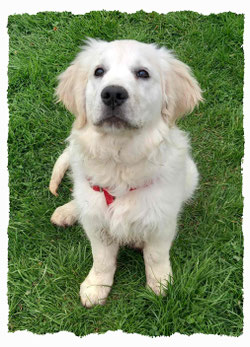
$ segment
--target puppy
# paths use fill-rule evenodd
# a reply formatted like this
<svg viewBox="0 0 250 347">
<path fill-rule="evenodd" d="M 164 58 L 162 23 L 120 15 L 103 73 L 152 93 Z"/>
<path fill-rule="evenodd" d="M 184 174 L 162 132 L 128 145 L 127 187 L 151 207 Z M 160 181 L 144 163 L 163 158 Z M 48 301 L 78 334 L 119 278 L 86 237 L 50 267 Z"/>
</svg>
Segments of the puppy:
<svg viewBox="0 0 250 347">
<path fill-rule="evenodd" d="M 56 195 L 58 186 L 66 170 L 70 167 L 72 171 L 73 183 L 73 200 L 55 210 L 50 221 L 60 226 L 71 225 L 76 221 L 80 222 L 91 243 L 93 258 L 93 265 L 87 277 L 81 285 L 80 294 L 82 304 L 87 307 L 104 303 L 111 289 L 116 268 L 116 259 L 119 246 L 129 244 L 142 248 L 144 258 L 147 284 L 157 295 L 164 294 L 163 289 L 172 274 L 169 253 L 172 242 L 176 234 L 177 217 L 183 205 L 192 195 L 198 183 L 198 174 L 196 166 L 191 157 L 188 136 L 175 126 L 176 119 L 192 111 L 202 98 L 200 86 L 192 75 L 189 67 L 180 61 L 169 51 L 165 48 L 130 40 L 107 42 L 99 40 L 88 39 L 78 56 L 60 76 L 56 94 L 68 110 L 76 116 L 68 142 L 68 146 L 54 166 L 50 184 L 50 191 Z"/>
</svg>

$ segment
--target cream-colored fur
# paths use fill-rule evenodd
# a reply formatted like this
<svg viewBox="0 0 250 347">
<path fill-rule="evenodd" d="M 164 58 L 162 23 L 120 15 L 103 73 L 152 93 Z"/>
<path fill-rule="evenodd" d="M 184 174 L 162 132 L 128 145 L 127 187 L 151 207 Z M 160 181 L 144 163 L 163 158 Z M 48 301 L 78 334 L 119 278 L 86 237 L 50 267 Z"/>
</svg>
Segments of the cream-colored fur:
<svg viewBox="0 0 250 347">
<path fill-rule="evenodd" d="M 56 162 L 52 174 L 50 189 L 53 194 L 57 194 L 57 188 L 66 170 L 70 165 L 74 184 L 72 201 L 56 209 L 51 219 L 53 223 L 63 226 L 72 224 L 77 220 L 81 223 L 91 243 L 93 258 L 93 266 L 80 289 L 81 302 L 87 307 L 104 303 L 111 288 L 116 267 L 116 257 L 120 245 L 130 244 L 143 247 L 147 284 L 156 294 L 165 293 L 162 289 L 172 273 L 169 257 L 169 251 L 176 232 L 177 218 L 184 202 L 190 199 L 198 183 L 198 172 L 190 154 L 188 136 L 175 126 L 175 119 L 191 111 L 202 100 L 201 91 L 197 82 L 186 65 L 179 61 L 166 49 L 130 40 L 108 42 L 90 39 L 68 69 L 60 75 L 57 96 L 76 117 L 66 149 Z M 100 96 L 102 90 L 109 85 L 119 85 L 127 90 L 129 97 L 121 107 L 124 117 L 131 127 L 119 127 L 104 123 L 98 127 L 98 122 L 102 119 L 105 109 Z M 103 193 L 91 189 L 94 184 L 107 189 L 115 198 L 114 202 L 108 206 Z M 139 68 L 149 71 L 149 78 L 143 79 L 136 77 L 135 73 Z M 104 67 L 105 73 L 101 78 L 94 75 L 94 70 L 99 67 Z"/>
</svg>

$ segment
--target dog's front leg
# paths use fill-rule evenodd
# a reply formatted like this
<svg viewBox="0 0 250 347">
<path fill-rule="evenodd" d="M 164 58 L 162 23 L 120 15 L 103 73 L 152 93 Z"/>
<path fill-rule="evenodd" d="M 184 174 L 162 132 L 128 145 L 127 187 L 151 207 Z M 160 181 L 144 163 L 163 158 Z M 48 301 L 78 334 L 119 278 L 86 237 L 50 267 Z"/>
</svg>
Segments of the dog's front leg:
<svg viewBox="0 0 250 347">
<path fill-rule="evenodd" d="M 172 275 L 172 271 L 169 257 L 169 253 L 175 234 L 175 229 L 172 229 L 166 237 L 166 235 L 152 234 L 149 240 L 145 244 L 143 250 L 147 283 L 147 286 L 151 288 L 157 295 L 164 294 L 164 287 L 166 288 L 167 281 L 169 280 Z"/>
<path fill-rule="evenodd" d="M 92 235 L 87 234 L 91 243 L 93 259 L 93 265 L 88 275 L 84 281 L 81 285 L 80 290 L 80 295 L 82 304 L 87 307 L 91 307 L 98 304 L 104 304 L 113 284 L 113 280 L 116 268 L 116 259 L 119 247 L 117 243 L 113 242 L 108 244 L 105 240 L 104 243 L 96 234 Z"/>
</svg>

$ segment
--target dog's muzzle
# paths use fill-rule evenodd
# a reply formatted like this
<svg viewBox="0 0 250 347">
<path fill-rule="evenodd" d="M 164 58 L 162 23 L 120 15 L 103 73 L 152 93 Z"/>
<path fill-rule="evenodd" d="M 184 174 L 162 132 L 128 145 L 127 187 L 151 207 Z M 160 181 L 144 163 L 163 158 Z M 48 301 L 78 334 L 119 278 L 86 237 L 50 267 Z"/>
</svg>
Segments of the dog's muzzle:
<svg viewBox="0 0 250 347">
<path fill-rule="evenodd" d="M 128 120 L 126 116 L 126 109 L 124 108 L 126 100 L 129 98 L 129 94 L 125 88 L 117 85 L 111 85 L 104 88 L 101 93 L 101 99 L 103 103 L 103 114 L 101 119 L 94 125 L 101 126 L 105 125 L 110 126 L 120 129 L 121 128 L 138 128 L 131 124 Z"/>
</svg>

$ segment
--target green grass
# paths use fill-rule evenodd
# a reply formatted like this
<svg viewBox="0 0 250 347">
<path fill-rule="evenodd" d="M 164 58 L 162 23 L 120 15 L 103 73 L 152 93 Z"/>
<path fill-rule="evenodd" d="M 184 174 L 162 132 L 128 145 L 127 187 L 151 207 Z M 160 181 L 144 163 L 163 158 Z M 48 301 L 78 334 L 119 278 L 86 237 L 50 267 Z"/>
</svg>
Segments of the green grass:
<svg viewBox="0 0 250 347">
<path fill-rule="evenodd" d="M 41 334 L 66 330 L 82 336 L 90 333 L 121 329 L 125 332 L 154 336 L 161 335 L 201 333 L 240 336 L 243 328 L 242 297 L 242 273 L 243 239 L 241 224 L 243 201 L 241 191 L 241 162 L 243 155 L 243 114 L 242 110 L 244 61 L 242 48 L 243 38 L 244 16 L 231 13 L 205 16 L 192 12 L 180 12 L 164 14 L 138 12 L 134 14 L 102 11 L 81 15 L 48 12 L 35 15 L 13 15 L 9 17 L 8 30 L 10 39 L 9 60 L 9 84 L 8 95 L 10 116 L 8 146 L 9 150 L 10 200 L 8 296 L 9 300 L 9 331 L 26 330 Z M 174 281 L 169 287 L 166 297 L 157 297 L 145 288 L 145 278 L 142 254 L 124 247 L 120 251 L 114 285 L 105 306 L 97 306 L 89 310 L 81 306 L 79 298 L 79 286 L 90 269 L 92 261 L 90 245 L 79 225 L 64 229 L 57 228 L 50 223 L 50 217 L 55 208 L 69 200 L 71 183 L 65 177 L 57 199 L 49 193 L 48 188 L 51 171 L 55 160 L 65 147 L 64 140 L 69 135 L 73 117 L 60 105 L 55 103 L 53 94 L 57 75 L 65 69 L 79 51 L 79 47 L 86 36 L 108 40 L 129 38 L 147 42 L 155 42 L 173 49 L 181 60 L 190 65 L 204 92 L 205 102 L 189 116 L 179 122 L 179 126 L 189 132 L 192 140 L 193 155 L 198 165 L 201 177 L 200 187 L 191 203 L 185 207 L 179 221 L 179 232 L 171 251 Z"/>
</svg>

